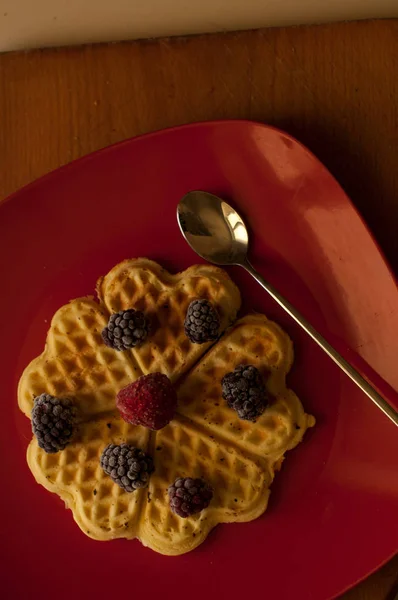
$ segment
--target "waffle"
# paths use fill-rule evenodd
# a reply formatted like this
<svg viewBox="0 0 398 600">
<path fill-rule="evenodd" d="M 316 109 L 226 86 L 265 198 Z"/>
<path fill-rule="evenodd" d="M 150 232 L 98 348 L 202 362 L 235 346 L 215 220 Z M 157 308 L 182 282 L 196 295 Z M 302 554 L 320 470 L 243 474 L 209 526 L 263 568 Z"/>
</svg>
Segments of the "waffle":
<svg viewBox="0 0 398 600">
<path fill-rule="evenodd" d="M 125 353 L 115 351 L 105 346 L 101 338 L 101 332 L 108 320 L 107 312 L 91 298 L 79 298 L 60 308 L 53 317 L 43 353 L 31 362 L 23 373 L 18 386 L 18 400 L 20 409 L 29 417 L 32 409 L 34 398 L 44 392 L 60 397 L 69 396 L 74 399 L 81 420 L 115 409 L 115 395 L 119 390 L 142 374 L 132 357 L 126 357 Z"/>
<path fill-rule="evenodd" d="M 19 407 L 29 417 L 34 397 L 44 392 L 74 398 L 80 417 L 75 437 L 64 451 L 47 455 L 33 438 L 28 449 L 27 458 L 30 469 L 38 482 L 64 500 L 82 531 L 94 539 L 139 538 L 143 544 L 162 554 L 175 555 L 190 551 L 201 543 L 216 524 L 226 522 L 248 521 L 258 517 L 267 507 L 270 486 L 287 450 L 297 445 L 314 419 L 306 414 L 294 393 L 286 388 L 285 378 L 294 358 L 290 340 L 280 328 L 261 315 L 247 316 L 234 324 L 210 350 L 210 344 L 196 345 L 190 343 L 183 331 L 185 312 L 190 301 L 196 297 L 207 298 L 216 304 L 223 330 L 234 320 L 240 303 L 239 292 L 223 270 L 209 266 L 195 266 L 178 275 L 172 276 L 148 259 L 123 261 L 98 281 L 97 289 L 99 303 L 89 298 L 77 299 L 61 308 L 53 318 L 43 353 L 26 368 L 19 383 Z M 177 385 L 179 400 L 178 414 L 168 426 L 156 433 L 126 424 L 118 415 L 114 402 L 117 391 L 141 375 L 156 371 L 166 373 Z M 243 362 L 253 364 L 261 371 L 274 400 L 255 424 L 239 420 L 221 397 L 221 380 L 224 374 Z M 103 449 L 109 442 L 134 444 L 153 455 L 155 467 L 147 489 L 127 494 L 102 471 L 99 460 Z M 117 352 L 103 345 L 100 334 L 111 313 L 132 307 L 146 312 L 151 324 L 151 334 L 143 345 L 128 352 Z M 179 476 L 203 477 L 214 487 L 214 498 L 207 509 L 187 519 L 180 519 L 169 510 L 166 488 Z"/>
<path fill-rule="evenodd" d="M 206 298 L 215 305 L 220 319 L 220 331 L 224 331 L 235 319 L 240 306 L 240 292 L 222 269 L 208 265 L 195 265 L 176 275 L 172 275 L 163 269 L 155 262 L 143 259 L 127 260 L 117 265 L 104 277 L 100 279 L 97 285 L 97 295 L 110 314 L 133 306 L 144 313 L 150 321 L 151 333 L 144 345 L 130 351 L 144 374 L 158 371 L 167 375 L 173 382 L 192 366 L 210 346 L 213 342 L 198 345 L 190 342 L 184 332 L 184 320 L 189 303 L 196 298 Z"/>
<path fill-rule="evenodd" d="M 290 339 L 278 325 L 270 321 L 263 315 L 249 315 L 238 321 L 220 341 L 191 372 L 189 376 L 179 387 L 179 413 L 202 429 L 233 446 L 242 449 L 248 454 L 264 458 L 272 464 L 276 464 L 288 449 L 295 447 L 301 440 L 307 428 L 315 423 L 313 417 L 306 414 L 297 396 L 286 387 L 285 379 L 293 361 L 293 348 Z M 252 364 L 259 370 L 273 399 L 270 405 L 255 423 L 239 419 L 236 412 L 228 407 L 221 394 L 221 381 L 224 375 L 240 364 Z"/>
<path fill-rule="evenodd" d="M 138 536 L 143 544 L 160 553 L 167 555 L 179 555 L 192 550 L 203 542 L 212 528 L 221 523 L 250 521 L 261 515 L 265 510 L 268 502 L 269 490 L 273 475 L 267 464 L 257 460 L 244 451 L 227 445 L 223 440 L 215 436 L 209 436 L 208 432 L 177 416 L 167 427 L 156 433 L 155 452 L 154 450 L 155 470 L 151 477 L 148 490 L 150 502 L 144 503 L 142 519 Z M 214 495 L 208 508 L 190 518 L 182 519 L 171 512 L 167 496 L 167 488 L 179 476 L 202 477 L 213 487 Z"/>
<path fill-rule="evenodd" d="M 57 494 L 64 500 L 67 507 L 71 509 L 76 522 L 85 534 L 97 540 L 106 540 L 118 538 L 135 538 L 137 534 L 141 507 L 146 498 L 147 490 L 138 490 L 132 494 L 126 492 L 116 484 L 105 474 L 100 465 L 100 457 L 105 446 L 110 443 L 118 443 L 127 442 L 143 449 L 148 445 L 150 434 L 146 429 L 129 425 L 116 415 L 109 415 L 81 423 L 72 443 L 61 452 L 48 454 L 38 447 L 36 438 L 32 439 L 28 448 L 27 457 L 28 464 L 37 481 L 48 490 Z"/>
</svg>

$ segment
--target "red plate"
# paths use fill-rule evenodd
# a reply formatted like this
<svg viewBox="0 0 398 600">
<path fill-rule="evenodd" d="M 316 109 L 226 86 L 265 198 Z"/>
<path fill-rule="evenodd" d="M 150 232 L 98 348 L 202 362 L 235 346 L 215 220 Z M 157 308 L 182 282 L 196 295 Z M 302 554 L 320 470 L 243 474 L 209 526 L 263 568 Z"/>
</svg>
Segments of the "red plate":
<svg viewBox="0 0 398 600">
<path fill-rule="evenodd" d="M 339 336 L 397 390 L 398 291 L 392 276 L 367 229 L 339 185 L 317 159 L 290 136 L 266 126 L 245 122 L 221 122 L 182 127 L 131 140 L 77 161 L 26 187 L 0 206 L 1 299 L 2 329 L 0 359 L 2 368 L 1 469 L 2 492 L 0 498 L 3 543 L 1 547 L 2 592 L 5 597 L 68 600 L 72 598 L 118 598 L 141 593 L 150 598 L 167 598 L 172 590 L 186 592 L 189 599 L 259 597 L 278 599 L 325 600 L 337 595 L 388 560 L 398 550 L 398 439 L 397 430 L 241 269 L 229 271 L 243 293 L 246 309 L 260 310 L 281 323 L 295 342 L 296 362 L 288 381 L 317 420 L 317 426 L 288 457 L 272 488 L 269 511 L 252 523 L 218 526 L 199 549 L 177 558 L 162 557 L 135 541 L 95 542 L 82 534 L 60 500 L 35 483 L 24 459 L 31 433 L 28 421 L 17 409 L 16 386 L 24 366 L 42 350 L 49 321 L 58 307 L 76 296 L 92 293 L 97 278 L 125 257 L 144 256 L 157 260 L 172 270 L 181 270 L 199 261 L 180 235 L 175 217 L 178 200 L 189 190 L 204 189 L 230 200 L 247 219 L 252 233 L 251 257 L 255 266 L 327 336 Z"/>
</svg>

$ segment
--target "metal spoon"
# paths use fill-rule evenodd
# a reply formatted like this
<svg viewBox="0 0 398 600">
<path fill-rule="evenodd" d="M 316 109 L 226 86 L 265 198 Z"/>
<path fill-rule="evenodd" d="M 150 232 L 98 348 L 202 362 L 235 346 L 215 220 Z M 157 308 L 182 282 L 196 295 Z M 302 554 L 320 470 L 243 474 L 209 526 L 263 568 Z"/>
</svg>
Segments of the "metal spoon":
<svg viewBox="0 0 398 600">
<path fill-rule="evenodd" d="M 238 265 L 247 270 L 254 278 L 270 295 L 306 332 L 362 391 L 398 426 L 398 413 L 359 373 L 356 369 L 343 358 L 286 299 L 282 297 L 276 289 L 259 275 L 247 259 L 248 243 L 248 233 L 244 221 L 232 207 L 220 198 L 206 192 L 194 191 L 187 194 L 180 202 L 177 209 L 177 218 L 183 236 L 194 251 L 205 260 L 218 265 Z"/>
</svg>

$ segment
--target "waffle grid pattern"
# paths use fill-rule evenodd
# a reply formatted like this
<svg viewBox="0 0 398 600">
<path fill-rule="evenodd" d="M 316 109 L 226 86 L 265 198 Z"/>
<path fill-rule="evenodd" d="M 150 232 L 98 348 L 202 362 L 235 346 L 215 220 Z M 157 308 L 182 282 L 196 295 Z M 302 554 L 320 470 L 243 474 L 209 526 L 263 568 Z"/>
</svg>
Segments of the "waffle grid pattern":
<svg viewBox="0 0 398 600">
<path fill-rule="evenodd" d="M 33 398 L 44 392 L 57 396 L 69 396 L 77 399 L 80 417 L 84 420 L 90 416 L 113 410 L 115 396 L 118 390 L 142 374 L 140 369 L 131 357 L 127 357 L 122 353 L 117 354 L 102 343 L 101 332 L 109 319 L 105 310 L 91 298 L 82 298 L 73 301 L 59 309 L 53 317 L 43 353 L 28 365 L 19 381 L 18 396 L 20 409 L 29 417 L 33 406 Z"/>
<path fill-rule="evenodd" d="M 215 267 L 205 266 L 194 266 L 179 274 L 173 276 L 148 259 L 124 260 L 99 281 L 97 288 L 98 296 L 110 313 L 126 309 L 132 306 L 145 313 L 150 323 L 151 330 L 147 342 L 140 346 L 131 350 L 131 354 L 144 373 L 160 371 L 174 381 L 190 368 L 211 345 L 211 343 L 197 345 L 190 342 L 184 332 L 184 320 L 189 303 L 196 298 L 206 298 L 215 304 L 220 318 L 220 327 L 222 331 L 233 322 L 240 306 L 240 293 L 224 271 Z"/>
<path fill-rule="evenodd" d="M 108 415 L 81 423 L 74 441 L 63 451 L 56 454 L 47 454 L 40 449 L 35 438 L 29 444 L 27 457 L 28 463 L 37 480 L 48 489 L 58 494 L 72 510 L 75 520 L 84 533 L 95 539 L 104 540 L 119 537 L 132 538 L 136 536 L 140 510 L 145 490 L 140 490 L 132 495 L 124 491 L 105 474 L 100 466 L 100 456 L 107 443 L 119 443 L 125 442 L 141 447 L 148 447 L 150 433 L 143 428 L 130 426 L 115 415 Z"/>
</svg>

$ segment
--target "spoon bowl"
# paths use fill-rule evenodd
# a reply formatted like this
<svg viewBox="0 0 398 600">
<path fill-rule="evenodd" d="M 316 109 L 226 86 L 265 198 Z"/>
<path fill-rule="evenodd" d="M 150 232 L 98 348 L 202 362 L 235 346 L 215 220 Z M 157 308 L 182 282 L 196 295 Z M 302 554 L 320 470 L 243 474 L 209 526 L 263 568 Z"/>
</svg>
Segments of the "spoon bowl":
<svg viewBox="0 0 398 600">
<path fill-rule="evenodd" d="M 244 221 L 236 211 L 227 203 L 218 197 L 206 192 L 195 191 L 187 194 L 180 202 L 177 209 L 178 222 L 183 235 L 193 250 L 205 260 L 218 265 L 238 265 L 246 262 L 248 247 L 248 233 Z"/>
</svg>

